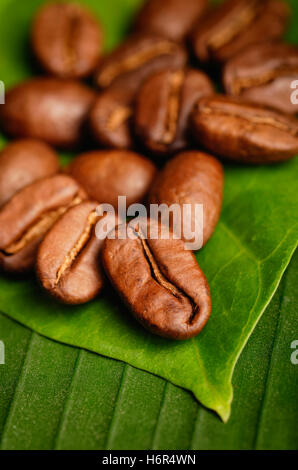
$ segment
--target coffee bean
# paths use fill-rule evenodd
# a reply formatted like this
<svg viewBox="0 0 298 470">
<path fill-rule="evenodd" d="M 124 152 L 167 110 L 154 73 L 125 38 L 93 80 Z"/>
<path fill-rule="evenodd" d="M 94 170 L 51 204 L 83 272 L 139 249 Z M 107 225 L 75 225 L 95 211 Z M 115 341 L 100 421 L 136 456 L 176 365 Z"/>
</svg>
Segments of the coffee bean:
<svg viewBox="0 0 298 470">
<path fill-rule="evenodd" d="M 102 32 L 100 26 L 90 13 L 79 4 L 69 3 L 51 3 L 44 6 L 38 11 L 33 25 L 32 38 L 32 43 L 34 52 L 42 67 L 49 73 L 62 78 L 76 78 L 85 77 L 91 74 L 97 65 L 99 60 L 102 47 Z"/>
<path fill-rule="evenodd" d="M 101 267 L 100 253 L 103 245 L 103 240 L 98 239 L 95 234 L 95 227 L 100 218 L 96 213 L 97 202 L 86 201 L 68 210 L 46 235 L 39 248 L 36 265 L 38 278 L 44 289 L 51 295 L 60 301 L 67 304 L 81 304 L 90 301 L 100 293 L 104 284 L 104 279 Z M 111 216 L 107 215 L 103 219 L 111 219 Z"/>
<path fill-rule="evenodd" d="M 122 80 L 120 84 L 116 84 L 109 87 L 101 93 L 99 95 L 94 104 L 90 113 L 90 124 L 92 132 L 96 140 L 102 145 L 109 148 L 130 149 L 134 148 L 134 141 L 131 129 L 131 122 L 134 111 L 134 104 L 136 92 L 135 81 L 130 80 Z"/>
<path fill-rule="evenodd" d="M 192 34 L 192 43 L 193 49 L 198 59 L 203 62 L 213 61 L 222 63 L 226 61 L 245 47 L 254 43 L 277 39 L 281 38 L 285 30 L 289 14 L 289 10 L 288 6 L 285 2 L 278 0 L 228 0 L 216 8 L 200 21 Z"/>
<path fill-rule="evenodd" d="M 82 128 L 88 113 L 95 97 L 95 93 L 90 89 L 81 83 L 71 80 L 61 80 L 54 78 L 35 78 L 18 85 L 7 92 L 6 99 L 6 103 L 0 107 L 0 123 L 4 131 L 10 135 L 16 137 L 28 137 L 40 139 L 55 146 L 63 148 L 71 148 L 79 144 L 82 140 L 83 135 Z"/>
<path fill-rule="evenodd" d="M 173 40 L 182 41 L 192 28 L 195 23 L 202 15 L 207 5 L 207 0 L 147 0 L 137 16 L 135 27 L 137 31 L 156 34 Z"/>
<path fill-rule="evenodd" d="M 155 239 L 144 237 L 144 226 L 135 228 L 120 224 L 115 231 L 115 239 L 107 238 L 104 245 L 103 254 L 103 263 L 107 274 L 112 283 L 137 320 L 146 328 L 153 333 L 168 338 L 182 340 L 193 337 L 201 331 L 208 321 L 211 311 L 211 301 L 208 283 L 192 252 L 185 250 L 183 241 L 172 238 L 163 240 L 160 235 Z M 129 236 L 123 240 L 118 237 L 119 232 L 125 235 L 126 228 Z M 148 234 L 155 222 L 151 221 L 148 225 Z"/>
<path fill-rule="evenodd" d="M 147 149 L 156 154 L 170 154 L 189 147 L 188 131 L 189 117 L 194 105 L 200 98 L 210 95 L 214 93 L 214 89 L 210 80 L 204 73 L 193 69 L 180 69 L 175 71 L 166 70 L 154 75 L 147 80 L 139 92 L 136 104 L 135 126 L 136 132 L 140 140 Z"/>
<path fill-rule="evenodd" d="M 281 43 L 273 42 L 250 46 L 227 62 L 223 71 L 223 82 L 227 93 L 236 96 L 240 96 L 253 102 L 275 108 L 285 113 L 294 114 L 298 113 L 298 104 L 292 103 L 291 98 L 293 91 L 291 87 L 292 82 L 298 79 L 298 48 L 294 46 Z"/>
<path fill-rule="evenodd" d="M 192 209 L 191 216 L 192 227 L 194 228 L 195 216 L 195 204 L 203 204 L 203 245 L 207 242 L 213 233 L 217 224 L 220 214 L 222 203 L 223 195 L 224 175 L 222 166 L 218 160 L 210 155 L 201 152 L 193 151 L 181 153 L 169 161 L 164 168 L 158 175 L 154 182 L 149 194 L 148 199 L 148 204 L 165 204 L 169 207 L 175 204 L 180 204 L 182 215 L 184 210 L 183 204 L 190 204 Z M 196 229 L 202 230 L 201 225 Z M 184 240 L 190 242 L 193 240 Z M 182 235 L 185 233 L 181 230 Z"/>
<path fill-rule="evenodd" d="M 192 118 L 193 133 L 197 140 L 209 150 L 223 157 L 245 163 L 272 163 L 290 159 L 298 153 L 298 121 L 290 116 L 283 115 L 279 112 L 247 102 L 242 99 L 223 96 L 216 96 L 200 100 L 194 110 Z"/>
<path fill-rule="evenodd" d="M 58 172 L 59 166 L 58 157 L 55 151 L 41 141 L 29 139 L 22 139 L 9 144 L 0 152 L 0 207 L 4 204 L 17 192 L 26 186 L 40 179 L 53 175 Z"/>
<path fill-rule="evenodd" d="M 134 137 L 131 127 L 131 122 L 134 112 L 134 106 L 137 93 L 141 84 L 154 73 L 165 69 L 174 70 L 185 65 L 187 60 L 187 56 L 184 48 L 171 41 L 157 36 L 137 34 L 125 41 L 122 45 L 103 60 L 96 75 L 95 81 L 100 88 L 105 89 L 97 98 L 90 114 L 90 123 L 93 134 L 98 142 L 106 147 L 125 149 L 134 148 Z"/>
<path fill-rule="evenodd" d="M 29 270 L 33 267 L 35 262 L 37 249 L 43 237 L 52 226 L 70 207 L 79 203 L 87 197 L 77 182 L 68 176 L 62 175 L 56 175 L 35 182 L 24 188 L 12 197 L 8 203 L 1 208 L 0 213 L 0 265 L 3 270 L 14 273 L 21 273 Z"/>
<path fill-rule="evenodd" d="M 146 34 L 136 34 L 131 36 L 115 50 L 104 58 L 97 71 L 95 77 L 96 83 L 102 90 L 113 84 L 119 84 L 120 86 L 123 79 L 130 79 L 134 82 L 136 90 L 146 78 L 155 72 L 166 68 L 175 69 L 186 66 L 187 56 L 185 49 L 181 46 L 170 40 L 157 36 Z"/>
<path fill-rule="evenodd" d="M 68 170 L 70 175 L 74 177 L 82 186 L 91 198 L 101 203 L 108 203 L 116 207 L 118 202 L 118 196 L 127 196 L 127 205 L 142 202 L 156 173 L 156 169 L 152 162 L 139 154 L 133 152 L 117 150 L 111 151 L 95 151 L 86 153 L 79 156 L 72 162 Z"/>
</svg>

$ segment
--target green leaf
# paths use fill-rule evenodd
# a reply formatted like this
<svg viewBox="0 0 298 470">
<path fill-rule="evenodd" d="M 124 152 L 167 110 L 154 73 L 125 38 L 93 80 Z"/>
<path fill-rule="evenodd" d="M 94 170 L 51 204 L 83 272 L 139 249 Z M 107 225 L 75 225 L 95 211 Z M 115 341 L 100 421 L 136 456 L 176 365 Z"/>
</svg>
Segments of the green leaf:
<svg viewBox="0 0 298 470">
<path fill-rule="evenodd" d="M 231 417 L 228 424 L 223 424 L 215 415 L 198 404 L 191 394 L 157 377 L 124 364 L 83 350 L 79 350 L 53 342 L 27 330 L 5 316 L 0 314 L 0 336 L 6 346 L 6 366 L 0 366 L 0 449 L 62 449 L 85 450 L 110 449 L 167 449 L 171 450 L 194 449 L 297 449 L 298 440 L 296 394 L 298 383 L 298 366 L 291 363 L 291 342 L 297 338 L 297 296 L 298 256 L 297 252 L 274 298 L 251 337 L 237 365 L 233 379 L 235 393 Z"/>
<path fill-rule="evenodd" d="M 231 418 L 225 426 L 211 413 L 199 412 L 192 445 L 196 449 L 273 449 L 298 449 L 298 432 L 296 423 L 298 418 L 297 397 L 298 375 L 298 366 L 291 363 L 291 345 L 297 336 L 297 301 L 298 253 L 297 251 L 282 281 L 278 290 L 248 343 L 237 365 L 233 379 L 235 398 L 232 408 Z"/>
<path fill-rule="evenodd" d="M 213 313 L 209 324 L 200 336 L 190 341 L 176 343 L 152 336 L 137 325 L 126 310 L 108 289 L 101 298 L 85 306 L 73 308 L 60 306 L 42 293 L 34 280 L 13 281 L 4 277 L 0 279 L 0 309 L 8 315 L 37 332 L 52 339 L 124 361 L 138 368 L 149 371 L 191 391 L 206 406 L 214 410 L 226 421 L 229 416 L 233 393 L 231 383 L 234 367 L 248 339 L 275 291 L 297 245 L 298 231 L 296 216 L 298 197 L 296 187 L 298 164 L 297 159 L 284 164 L 268 167 L 251 167 L 225 166 L 226 182 L 224 205 L 221 220 L 213 238 L 197 256 L 199 262 L 210 282 L 213 302 Z M 33 73 L 28 54 L 28 35 L 31 18 L 40 1 L 32 0 L 21 2 L 11 0 L 2 4 L 1 15 L 6 18 L 0 33 L 0 75 L 8 86 Z M 109 36 L 108 47 L 118 42 L 127 28 L 133 12 L 139 1 L 118 0 L 117 4 L 103 1 L 86 1 L 103 19 Z M 113 419 L 105 446 L 119 441 L 117 420 Z M 57 415 L 62 405 L 67 383 L 59 395 L 62 401 L 57 407 Z M 121 382 L 124 387 L 129 376 L 135 372 L 125 372 Z M 49 426 L 57 427 L 57 417 L 54 412 Z M 151 444 L 158 446 L 159 426 Z M 154 416 L 155 406 L 147 400 L 146 404 Z M 54 371 L 52 380 L 60 381 L 59 371 Z M 30 347 L 34 350 L 38 345 L 34 336 Z M 297 31 L 292 30 L 291 39 L 297 41 Z M 40 365 L 41 373 L 47 362 L 45 351 L 44 362 Z M 141 407 L 140 412 L 146 416 L 145 408 Z M 49 403 L 54 403 L 54 391 Z M 61 358 L 56 350 L 58 365 Z M 148 443 L 150 432 L 145 430 Z M 296 22 L 298 18 L 297 3 L 296 8 Z M 117 6 L 117 15 L 113 14 Z M 48 439 L 45 445 L 51 445 Z"/>
</svg>

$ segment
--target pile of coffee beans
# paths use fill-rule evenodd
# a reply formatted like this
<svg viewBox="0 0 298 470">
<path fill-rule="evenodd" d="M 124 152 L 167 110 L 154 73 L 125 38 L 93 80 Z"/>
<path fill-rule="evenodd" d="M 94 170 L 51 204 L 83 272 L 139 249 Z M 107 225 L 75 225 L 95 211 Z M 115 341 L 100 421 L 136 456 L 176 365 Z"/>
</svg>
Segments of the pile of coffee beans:
<svg viewBox="0 0 298 470">
<path fill-rule="evenodd" d="M 172 339 L 186 339 L 197 335 L 207 323 L 211 312 L 211 301 L 208 283 L 192 252 L 185 249 L 185 239 L 175 238 L 172 220 L 169 239 L 162 238 L 160 221 L 147 219 L 134 226 L 97 208 L 109 203 L 117 212 L 118 196 L 126 196 L 127 205 L 142 203 L 160 205 L 203 205 L 203 246 L 211 238 L 219 219 L 222 204 L 224 180 L 223 166 L 215 156 L 245 164 L 269 164 L 293 158 L 298 152 L 298 105 L 291 101 L 292 82 L 298 79 L 298 49 L 281 41 L 291 12 L 284 0 L 227 0 L 216 6 L 207 0 L 146 0 L 138 13 L 129 36 L 111 53 L 103 55 L 104 34 L 102 26 L 92 13 L 77 3 L 47 3 L 37 12 L 32 24 L 31 41 L 38 71 L 36 76 L 8 90 L 5 104 L 0 106 L 0 127 L 6 135 L 17 139 L 6 146 L 0 154 L 0 266 L 3 272 L 21 276 L 34 270 L 42 288 L 58 301 L 72 305 L 85 303 L 99 295 L 108 279 L 139 322 L 153 333 Z M 76 151 L 79 155 L 65 168 L 61 168 L 56 151 L 61 149 Z M 103 239 L 97 236 L 96 227 L 100 221 L 113 236 Z M 151 229 L 156 233 L 156 237 L 145 237 L 145 231 Z"/>
</svg>

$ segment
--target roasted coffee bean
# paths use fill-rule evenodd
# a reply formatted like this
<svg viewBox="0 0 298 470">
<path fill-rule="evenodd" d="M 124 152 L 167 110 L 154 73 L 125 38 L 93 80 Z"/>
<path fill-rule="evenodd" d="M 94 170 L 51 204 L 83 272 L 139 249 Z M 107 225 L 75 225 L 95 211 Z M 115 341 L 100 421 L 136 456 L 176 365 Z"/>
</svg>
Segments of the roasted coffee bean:
<svg viewBox="0 0 298 470">
<path fill-rule="evenodd" d="M 40 9 L 37 14 L 33 24 L 32 39 L 33 50 L 42 67 L 49 73 L 62 78 L 76 78 L 85 77 L 91 74 L 98 64 L 102 47 L 102 33 L 101 28 L 90 12 L 80 5 L 75 3 L 64 3 L 55 3 L 47 4 Z"/>
<path fill-rule="evenodd" d="M 93 134 L 97 141 L 106 147 L 125 149 L 130 149 L 134 147 L 134 138 L 131 127 L 131 119 L 133 115 L 136 96 L 140 86 L 144 80 L 154 73 L 164 69 L 174 70 L 185 65 L 187 60 L 187 56 L 184 48 L 166 39 L 155 36 L 138 34 L 133 36 L 103 60 L 96 76 L 96 82 L 99 87 L 105 90 L 100 94 L 95 102 L 90 114 L 90 123 Z"/>
<path fill-rule="evenodd" d="M 203 245 L 207 242 L 213 233 L 217 224 L 220 214 L 222 204 L 224 179 L 223 168 L 219 161 L 215 158 L 208 154 L 196 151 L 179 153 L 176 157 L 170 160 L 156 178 L 148 196 L 148 204 L 165 204 L 169 207 L 173 204 L 179 204 L 184 211 L 183 204 L 190 204 L 192 209 L 191 216 L 192 226 L 194 229 L 195 213 L 195 204 L 201 204 L 203 208 Z M 184 231 L 180 230 L 183 236 Z M 201 230 L 202 226 L 197 228 Z M 190 242 L 191 240 L 184 240 Z"/>
<path fill-rule="evenodd" d="M 218 62 L 225 62 L 238 52 L 250 44 L 272 40 L 281 38 L 285 30 L 289 14 L 289 10 L 288 6 L 284 1 L 278 0 L 228 0 L 216 8 L 200 21 L 194 30 L 191 37 L 194 52 L 199 60 L 203 62 L 213 61 Z"/>
<path fill-rule="evenodd" d="M 109 148 L 130 149 L 134 148 L 134 140 L 131 129 L 131 123 L 134 112 L 134 104 L 136 92 L 135 81 L 130 80 L 122 80 L 120 84 L 116 84 L 109 87 L 101 93 L 99 95 L 94 104 L 90 113 L 90 124 L 92 132 L 96 140 L 102 145 Z"/>
<path fill-rule="evenodd" d="M 135 129 L 141 143 L 152 152 L 158 154 L 170 154 L 178 151 L 187 148 L 189 144 L 188 133 L 189 116 L 195 104 L 200 98 L 210 95 L 214 93 L 214 89 L 208 77 L 204 73 L 194 69 L 180 69 L 176 71 L 166 70 L 158 73 L 149 78 L 141 88 L 136 102 Z"/>
<path fill-rule="evenodd" d="M 78 82 L 70 80 L 61 80 L 54 78 L 35 78 L 27 81 L 13 88 L 7 92 L 6 99 L 6 103 L 0 107 L 0 123 L 4 131 L 13 136 L 18 137 L 28 137 L 40 139 L 45 141 L 52 145 L 64 148 L 72 148 L 82 141 L 83 133 L 82 128 L 96 94 L 90 89 L 84 85 Z"/>
<path fill-rule="evenodd" d="M 0 207 L 4 204 L 17 192 L 26 186 L 40 179 L 53 175 L 58 172 L 59 166 L 58 157 L 55 151 L 51 149 L 48 145 L 40 141 L 31 139 L 22 139 L 8 144 L 0 153 Z"/>
<path fill-rule="evenodd" d="M 56 175 L 35 182 L 30 185 L 25 187 L 12 197 L 8 203 L 4 205 L 0 211 L 0 265 L 3 270 L 14 273 L 21 273 L 30 270 L 34 265 L 36 258 L 37 249 L 44 236 L 52 226 L 70 207 L 79 203 L 86 198 L 85 192 L 81 188 L 78 183 L 68 176 L 62 175 Z"/>
<path fill-rule="evenodd" d="M 79 156 L 71 163 L 68 171 L 82 186 L 91 198 L 101 203 L 105 203 L 112 204 L 115 208 L 118 203 L 118 196 L 126 196 L 128 206 L 134 203 L 142 202 L 149 188 L 156 173 L 156 169 L 152 162 L 139 154 L 133 152 L 117 150 L 95 151 L 86 153 Z"/>
<path fill-rule="evenodd" d="M 120 224 L 115 231 L 115 239 L 108 237 L 105 242 L 103 252 L 103 263 L 107 274 L 112 283 L 137 320 L 146 328 L 153 333 L 168 338 L 182 340 L 190 338 L 198 334 L 206 324 L 211 312 L 211 301 L 208 283 L 195 258 L 191 251 L 186 251 L 182 240 L 172 238 L 162 239 L 160 235 L 154 239 L 149 237 L 145 239 L 145 233 L 143 225 L 135 228 Z M 148 232 L 149 236 L 152 225 L 157 223 L 151 221 L 148 225 Z M 119 239 L 118 234 L 122 232 L 121 236 L 125 236 L 126 228 L 128 236 L 124 239 Z"/>
<path fill-rule="evenodd" d="M 113 52 L 104 58 L 97 71 L 95 77 L 96 83 L 102 90 L 113 84 L 118 84 L 121 86 L 123 79 L 131 79 L 137 89 L 146 78 L 155 72 L 166 68 L 175 69 L 186 66 L 187 56 L 185 49 L 181 46 L 170 40 L 157 36 L 146 34 L 135 34 L 128 39 L 123 43 Z"/>
<path fill-rule="evenodd" d="M 67 304 L 81 304 L 89 301 L 98 295 L 104 286 L 104 279 L 101 267 L 100 254 L 104 240 L 96 238 L 95 227 L 99 220 L 111 223 L 111 215 L 99 217 L 96 210 L 98 202 L 85 201 L 67 211 L 48 233 L 39 247 L 36 266 L 38 278 L 41 284 L 48 293 L 60 301 Z"/>
<path fill-rule="evenodd" d="M 179 41 L 183 40 L 206 9 L 208 0 L 147 0 L 137 16 L 135 28 L 140 32 L 153 33 L 174 40 Z"/>
<path fill-rule="evenodd" d="M 197 103 L 192 116 L 193 133 L 197 140 L 209 150 L 223 157 L 245 163 L 272 163 L 290 159 L 298 153 L 298 121 L 290 116 L 284 115 L 277 111 L 247 102 L 240 98 L 234 98 L 223 96 L 216 96 L 209 98 L 204 98 Z"/>
<path fill-rule="evenodd" d="M 227 93 L 236 96 L 241 96 L 251 101 L 271 107 L 275 108 L 285 113 L 294 114 L 298 112 L 298 104 L 294 104 L 291 99 L 293 91 L 291 87 L 292 82 L 298 79 L 298 48 L 294 46 L 287 44 L 273 42 L 250 46 L 227 62 L 223 72 L 223 82 Z"/>
</svg>

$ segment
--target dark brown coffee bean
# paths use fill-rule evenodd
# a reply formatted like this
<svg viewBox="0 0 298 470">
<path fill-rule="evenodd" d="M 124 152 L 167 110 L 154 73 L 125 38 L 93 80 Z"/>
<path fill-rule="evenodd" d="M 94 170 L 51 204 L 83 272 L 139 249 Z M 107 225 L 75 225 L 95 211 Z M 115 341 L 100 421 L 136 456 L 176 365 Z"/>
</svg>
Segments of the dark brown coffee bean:
<svg viewBox="0 0 298 470">
<path fill-rule="evenodd" d="M 97 71 L 95 77 L 96 83 L 102 90 L 113 84 L 121 84 L 122 80 L 131 79 L 137 89 L 146 78 L 155 72 L 168 68 L 173 69 L 184 67 L 187 61 L 187 55 L 185 49 L 181 46 L 170 40 L 157 36 L 145 34 L 136 34 L 131 36 L 114 51 L 104 58 Z"/>
<path fill-rule="evenodd" d="M 226 92 L 231 95 L 240 96 L 253 102 L 275 108 L 285 113 L 294 114 L 298 113 L 298 104 L 292 103 L 291 98 L 293 91 L 291 85 L 294 80 L 298 80 L 298 48 L 294 46 L 287 44 L 273 42 L 250 46 L 227 62 L 223 72 L 223 80 Z"/>
<path fill-rule="evenodd" d="M 136 102 L 135 129 L 141 143 L 152 152 L 158 154 L 170 154 L 187 148 L 189 144 L 188 133 L 189 116 L 195 104 L 200 98 L 210 95 L 214 93 L 214 89 L 210 80 L 204 73 L 193 69 L 180 69 L 175 71 L 166 70 L 158 73 L 149 78 L 141 88 Z"/>
<path fill-rule="evenodd" d="M 90 301 L 100 293 L 104 284 L 104 279 L 101 267 L 100 254 L 104 241 L 97 238 L 95 232 L 95 227 L 100 218 L 96 212 L 97 202 L 86 201 L 67 211 L 48 233 L 45 237 L 39 248 L 37 259 L 37 273 L 39 281 L 46 291 L 60 301 L 67 304 L 81 304 Z M 105 219 L 111 219 L 111 215 L 105 215 Z"/>
<path fill-rule="evenodd" d="M 136 92 L 135 82 L 132 80 L 123 80 L 120 84 L 116 84 L 109 87 L 99 94 L 90 113 L 90 125 L 95 139 L 102 145 L 109 148 L 130 149 L 134 148 L 134 141 L 131 129 L 131 122 L 134 111 L 134 104 Z"/>
<path fill-rule="evenodd" d="M 210 98 L 204 98 L 198 102 L 193 113 L 192 120 L 193 133 L 197 140 L 209 150 L 223 157 L 245 163 L 272 163 L 290 159 L 298 153 L 298 121 L 290 116 L 284 115 L 277 111 L 250 103 L 238 98 L 234 98 L 223 96 L 215 96 Z"/>
<path fill-rule="evenodd" d="M 191 219 L 194 228 L 195 212 L 195 204 L 203 204 L 203 245 L 207 242 L 213 233 L 217 224 L 220 214 L 222 204 L 224 179 L 223 168 L 219 161 L 215 158 L 205 153 L 194 151 L 179 153 L 176 157 L 170 160 L 156 178 L 148 196 L 148 204 L 165 204 L 170 207 L 173 204 L 179 204 L 182 208 L 184 204 L 190 204 L 192 208 Z"/>
<path fill-rule="evenodd" d="M 26 186 L 40 179 L 53 175 L 58 172 L 59 167 L 58 156 L 54 150 L 44 143 L 40 141 L 31 139 L 22 139 L 9 144 L 0 152 L 0 207 L 4 204 L 17 192 Z"/>
<path fill-rule="evenodd" d="M 224 62 L 250 44 L 272 40 L 281 38 L 285 30 L 289 14 L 289 10 L 288 6 L 284 1 L 276 0 L 228 0 L 216 8 L 200 21 L 192 34 L 192 43 L 194 51 L 198 59 L 203 62 L 211 61 Z"/>
<path fill-rule="evenodd" d="M 77 182 L 68 176 L 62 175 L 56 175 L 51 177 L 40 180 L 24 188 L 12 197 L 12 198 L 0 211 L 0 265 L 3 270 L 14 273 L 21 273 L 29 270 L 33 267 L 35 262 L 37 249 L 44 236 L 56 221 L 72 206 L 79 203 L 87 197 Z"/>
<path fill-rule="evenodd" d="M 43 140 L 55 146 L 63 148 L 71 148 L 80 143 L 83 135 L 82 128 L 88 113 L 95 97 L 95 93 L 90 89 L 84 85 L 78 82 L 70 80 L 61 80 L 54 78 L 36 78 L 27 81 L 9 90 L 6 96 L 6 103 L 0 107 L 0 122 L 4 131 L 13 136 L 18 137 L 29 137 Z"/>
<path fill-rule="evenodd" d="M 118 196 L 127 196 L 127 205 L 142 202 L 156 173 L 156 169 L 152 162 L 144 157 L 134 152 L 115 150 L 109 151 L 95 151 L 86 153 L 79 156 L 72 162 L 69 168 L 69 172 L 82 186 L 91 198 L 101 203 L 106 203 L 111 204 L 116 208 L 118 201 Z"/>
<path fill-rule="evenodd" d="M 76 78 L 85 77 L 91 74 L 97 65 L 99 60 L 102 47 L 102 32 L 100 26 L 90 13 L 79 4 L 71 3 L 51 3 L 43 6 L 37 14 L 33 25 L 32 38 L 32 43 L 35 54 L 41 65 L 47 72 L 62 78 Z"/>
<path fill-rule="evenodd" d="M 138 31 L 143 32 L 156 34 L 173 40 L 182 41 L 192 28 L 195 23 L 200 17 L 205 10 L 208 0 L 147 0 L 138 14 L 135 27 Z"/>
<path fill-rule="evenodd" d="M 103 254 L 103 262 L 106 272 L 112 283 L 137 320 L 146 328 L 153 333 L 171 339 L 182 340 L 190 338 L 198 334 L 205 327 L 211 312 L 211 301 L 208 283 L 192 252 L 185 250 L 184 244 L 181 240 L 173 239 L 151 238 L 145 239 L 143 229 L 127 227 L 129 238 L 119 239 L 119 232 L 125 234 L 126 225 L 121 225 L 116 228 L 115 239 L 107 238 L 104 245 Z M 156 223 L 151 221 L 148 225 L 148 233 L 150 233 L 150 227 Z"/>
</svg>

